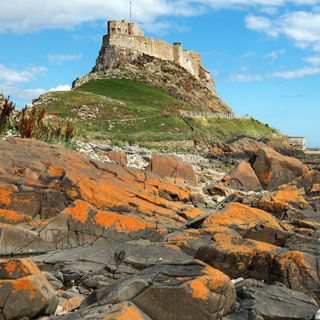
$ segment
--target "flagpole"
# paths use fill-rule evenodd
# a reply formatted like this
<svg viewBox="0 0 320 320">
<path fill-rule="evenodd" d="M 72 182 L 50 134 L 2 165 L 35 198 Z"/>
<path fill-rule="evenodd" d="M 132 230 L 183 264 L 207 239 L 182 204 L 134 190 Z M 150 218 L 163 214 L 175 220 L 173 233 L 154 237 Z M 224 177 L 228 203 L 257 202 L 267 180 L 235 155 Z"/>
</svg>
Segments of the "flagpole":
<svg viewBox="0 0 320 320">
<path fill-rule="evenodd" d="M 130 2 L 130 23 L 132 23 L 132 2 Z"/>
</svg>

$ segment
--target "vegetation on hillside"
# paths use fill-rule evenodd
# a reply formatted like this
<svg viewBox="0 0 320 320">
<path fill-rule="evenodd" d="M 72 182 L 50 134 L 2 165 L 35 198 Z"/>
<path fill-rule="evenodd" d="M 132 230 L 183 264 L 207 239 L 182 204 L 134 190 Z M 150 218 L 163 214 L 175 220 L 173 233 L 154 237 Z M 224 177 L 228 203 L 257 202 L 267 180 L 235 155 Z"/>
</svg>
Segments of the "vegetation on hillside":
<svg viewBox="0 0 320 320">
<path fill-rule="evenodd" d="M 74 135 L 74 129 L 70 124 L 62 120 L 54 121 L 46 116 L 45 108 L 37 109 L 34 107 L 30 109 L 25 108 L 20 111 L 16 109 L 14 104 L 7 99 L 5 99 L 0 105 L 0 131 L 1 135 L 5 135 L 9 132 L 23 138 L 32 138 L 44 141 L 50 143 L 58 143 L 72 148 L 73 143 L 72 139 Z"/>
<path fill-rule="evenodd" d="M 144 142 L 153 141 L 165 141 L 195 139 L 207 142 L 220 140 L 225 141 L 235 136 L 244 135 L 255 138 L 281 137 L 278 131 L 253 119 L 229 119 L 197 117 L 193 118 L 181 118 L 178 110 L 197 111 L 184 102 L 176 99 L 158 89 L 149 86 L 142 83 L 124 79 L 103 79 L 89 82 L 70 92 L 51 92 L 45 95 L 38 107 L 45 107 L 48 113 L 68 120 L 72 119 L 79 132 L 90 139 L 110 139 L 114 141 Z"/>
</svg>

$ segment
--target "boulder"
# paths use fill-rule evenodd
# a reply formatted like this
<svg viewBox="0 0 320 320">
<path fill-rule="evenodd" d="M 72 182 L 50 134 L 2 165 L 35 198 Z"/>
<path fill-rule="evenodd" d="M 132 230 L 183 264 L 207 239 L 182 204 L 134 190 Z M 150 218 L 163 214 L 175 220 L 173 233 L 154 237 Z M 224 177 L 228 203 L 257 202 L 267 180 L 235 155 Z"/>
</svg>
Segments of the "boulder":
<svg viewBox="0 0 320 320">
<path fill-rule="evenodd" d="M 125 152 L 121 151 L 104 151 L 103 154 L 104 155 L 108 157 L 111 160 L 117 163 L 118 164 L 125 166 L 127 165 L 127 157 Z M 102 153 L 98 154 L 101 155 L 101 154 Z"/>
<path fill-rule="evenodd" d="M 264 211 L 250 207 L 246 205 L 238 203 L 230 203 L 226 208 L 211 215 L 205 219 L 202 225 L 203 227 L 222 226 L 235 229 L 243 238 L 251 239 L 276 245 L 282 245 L 289 234 L 281 226 L 277 220 L 270 214 Z"/>
<path fill-rule="evenodd" d="M 250 316 L 250 314 L 255 314 L 263 317 L 263 319 L 282 319 L 291 320 L 308 319 L 312 320 L 319 308 L 318 304 L 312 299 L 306 295 L 306 294 L 289 289 L 282 285 L 265 285 L 261 287 L 244 288 L 240 295 L 242 299 L 240 306 L 240 310 L 246 310 Z"/>
<path fill-rule="evenodd" d="M 55 311 L 58 301 L 55 293 L 48 282 L 45 277 L 32 261 L 25 259 L 12 259 L 10 260 L 0 260 L 0 318 L 8 320 L 19 319 L 26 317 L 31 318 L 37 317 L 43 315 L 50 315 Z"/>
<path fill-rule="evenodd" d="M 216 270 L 201 262 L 192 260 L 179 264 L 168 263 L 157 264 L 138 273 L 134 276 L 123 280 L 112 285 L 97 290 L 86 299 L 81 306 L 82 309 L 93 304 L 103 305 L 120 303 L 124 301 L 131 301 L 136 305 L 147 315 L 152 319 L 164 320 L 171 319 L 218 319 L 230 311 L 235 301 L 235 289 L 230 279 L 220 271 Z"/>
<path fill-rule="evenodd" d="M 111 305 L 94 307 L 73 312 L 69 314 L 58 316 L 53 319 L 57 320 L 95 320 L 99 319 L 108 320 L 152 320 L 137 307 L 134 303 L 130 302 L 124 302 L 120 303 Z M 48 318 L 43 320 L 49 320 Z"/>
<path fill-rule="evenodd" d="M 151 161 L 147 169 L 147 170 L 159 175 L 159 176 L 164 177 L 181 178 L 185 180 L 188 184 L 193 185 L 197 185 L 197 177 L 193 170 L 193 167 L 189 164 L 185 163 L 178 157 L 173 155 L 167 154 L 152 154 Z"/>
<path fill-rule="evenodd" d="M 258 191 L 262 190 L 259 180 L 256 175 L 250 164 L 246 162 L 240 162 L 232 171 L 224 178 L 225 182 L 225 185 L 229 188 L 238 190 L 249 191 Z"/>
<path fill-rule="evenodd" d="M 308 171 L 307 167 L 300 161 L 294 158 L 284 156 L 280 154 L 271 148 L 267 147 L 266 148 L 258 150 L 255 159 L 251 161 L 253 162 L 252 166 L 258 178 L 263 189 L 269 190 L 273 190 L 282 184 L 286 184 L 297 178 L 301 176 Z"/>
</svg>

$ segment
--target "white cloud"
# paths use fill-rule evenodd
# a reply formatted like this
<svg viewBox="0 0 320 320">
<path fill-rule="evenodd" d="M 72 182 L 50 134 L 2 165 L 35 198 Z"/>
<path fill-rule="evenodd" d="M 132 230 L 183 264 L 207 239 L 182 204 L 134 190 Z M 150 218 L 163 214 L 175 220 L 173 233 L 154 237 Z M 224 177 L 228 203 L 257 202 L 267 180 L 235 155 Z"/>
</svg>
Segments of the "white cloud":
<svg viewBox="0 0 320 320">
<path fill-rule="evenodd" d="M 45 92 L 45 90 L 39 88 L 31 89 L 22 89 L 15 84 L 22 83 L 27 83 L 37 78 L 37 76 L 42 76 L 46 74 L 47 68 L 42 66 L 40 67 L 31 66 L 21 71 L 14 69 L 9 68 L 2 64 L 0 64 L 0 93 L 2 93 L 6 96 L 10 95 L 13 101 L 18 100 L 30 100 L 36 97 Z"/>
<path fill-rule="evenodd" d="M 263 58 L 266 58 L 264 59 L 268 58 L 273 60 L 277 59 L 280 55 L 282 55 L 286 53 L 286 50 L 285 49 L 281 49 L 279 50 L 273 51 L 263 56 Z"/>
<path fill-rule="evenodd" d="M 86 0 L 27 0 L 11 0 L 9 1 L 1 0 L 0 23 L 0 31 L 27 32 L 50 28 L 56 28 L 71 29 L 83 23 L 101 20 L 110 20 L 129 19 L 129 0 L 110 1 L 100 0 L 94 0 L 90 1 Z M 226 8 L 235 8 L 246 9 L 249 7 L 257 8 L 268 14 L 276 14 L 276 7 L 283 6 L 287 4 L 302 5 L 315 5 L 319 2 L 316 0 L 135 0 L 133 4 L 133 20 L 137 22 L 149 24 L 155 22 L 159 17 L 172 16 L 196 16 L 207 12 L 209 8 L 217 9 Z"/>
<path fill-rule="evenodd" d="M 253 82 L 260 81 L 268 79 L 286 79 L 284 80 L 300 79 L 306 76 L 309 76 L 316 75 L 320 74 L 320 67 L 303 67 L 305 68 L 301 68 L 289 71 L 280 71 L 262 75 L 260 74 L 235 73 L 230 74 L 227 80 L 230 82 Z"/>
<path fill-rule="evenodd" d="M 316 49 L 320 48 L 320 12 L 292 11 L 294 12 L 288 12 L 272 20 L 268 18 L 261 16 L 248 15 L 245 19 L 246 25 L 249 29 L 265 33 L 270 36 L 274 37 L 278 37 L 282 35 L 289 39 L 294 41 L 296 46 L 301 48 L 305 48 L 311 45 Z"/>
<path fill-rule="evenodd" d="M 228 77 L 228 81 L 231 82 L 252 82 L 261 81 L 265 78 L 261 75 L 255 74 L 236 73 L 233 73 Z"/>
<path fill-rule="evenodd" d="M 44 93 L 45 93 L 45 90 L 38 88 L 32 89 L 28 89 L 28 90 L 20 88 L 16 86 L 9 86 L 0 84 L 0 92 L 4 94 L 6 96 L 10 96 L 10 100 L 14 101 L 19 100 L 31 100 L 35 98 Z"/>
<path fill-rule="evenodd" d="M 298 79 L 308 76 L 320 74 L 320 68 L 309 67 L 305 67 L 303 68 L 302 68 L 290 71 L 282 71 L 273 73 L 268 76 L 271 78 L 292 79 Z"/>
<path fill-rule="evenodd" d="M 59 85 L 55 88 L 52 88 L 48 91 L 69 91 L 71 90 L 71 86 L 69 85 Z"/>
<path fill-rule="evenodd" d="M 8 68 L 2 64 L 0 64 L 0 82 L 2 82 L 6 84 L 10 84 L 17 83 L 28 82 L 34 79 L 38 74 L 42 75 L 46 73 L 48 71 L 46 67 L 29 67 L 25 70 L 21 71 L 16 71 L 18 70 Z"/>
<path fill-rule="evenodd" d="M 311 56 L 309 57 L 303 59 L 303 60 L 311 64 L 316 65 L 320 65 L 320 56 Z"/>
<path fill-rule="evenodd" d="M 54 54 L 48 54 L 48 58 L 51 63 L 54 63 L 60 65 L 64 62 L 69 61 L 80 59 L 82 58 L 82 54 L 81 53 L 77 55 L 72 55 Z"/>
<path fill-rule="evenodd" d="M 259 10 L 262 14 L 263 13 L 270 15 L 274 15 L 277 14 L 279 10 L 278 9 L 277 7 L 263 7 Z"/>
</svg>

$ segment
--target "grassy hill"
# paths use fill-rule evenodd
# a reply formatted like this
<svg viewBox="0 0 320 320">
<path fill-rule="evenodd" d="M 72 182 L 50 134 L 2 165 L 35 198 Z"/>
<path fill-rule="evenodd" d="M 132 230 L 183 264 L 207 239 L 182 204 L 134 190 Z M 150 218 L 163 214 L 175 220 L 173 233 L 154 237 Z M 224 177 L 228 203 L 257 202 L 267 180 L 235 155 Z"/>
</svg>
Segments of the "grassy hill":
<svg viewBox="0 0 320 320">
<path fill-rule="evenodd" d="M 179 115 L 179 110 L 196 111 L 193 107 L 157 89 L 135 81 L 122 79 L 107 79 L 91 81 L 70 92 L 50 92 L 42 96 L 36 104 L 40 107 L 45 107 L 48 113 L 70 120 L 74 120 L 76 127 L 81 134 L 93 139 L 107 139 L 129 141 L 162 141 L 196 139 L 205 141 L 218 140 L 226 140 L 238 135 L 246 135 L 256 138 L 274 137 L 281 136 L 279 132 L 253 119 L 207 119 L 202 117 L 182 119 Z"/>
</svg>

